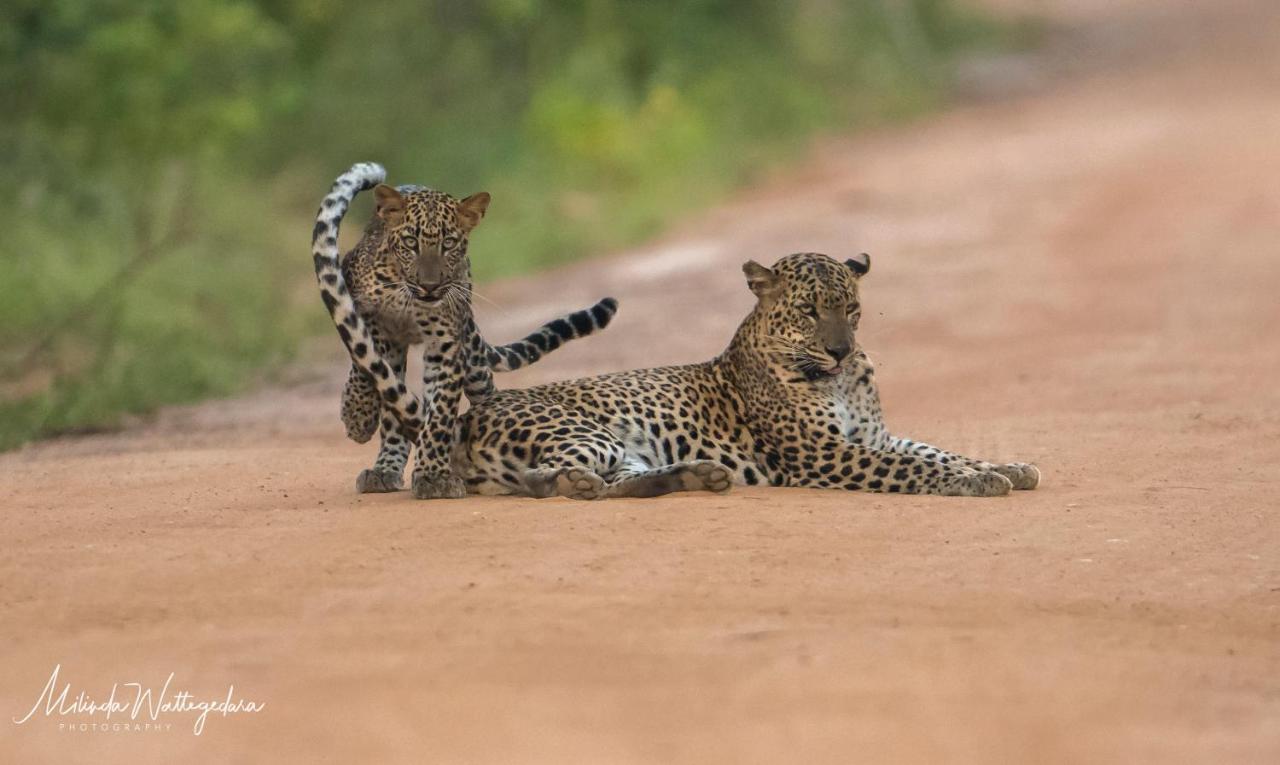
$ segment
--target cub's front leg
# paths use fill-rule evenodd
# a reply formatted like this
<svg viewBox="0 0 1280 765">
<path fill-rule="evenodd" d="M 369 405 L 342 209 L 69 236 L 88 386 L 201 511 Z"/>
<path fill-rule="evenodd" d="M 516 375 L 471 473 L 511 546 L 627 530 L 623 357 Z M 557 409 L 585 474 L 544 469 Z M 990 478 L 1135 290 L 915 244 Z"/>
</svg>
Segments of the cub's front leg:
<svg viewBox="0 0 1280 765">
<path fill-rule="evenodd" d="M 458 498 L 465 496 L 465 483 L 451 471 L 450 463 L 458 427 L 458 416 L 465 375 L 462 349 L 451 335 L 436 342 L 428 342 L 424 350 L 424 387 L 423 400 L 428 403 L 428 422 L 422 431 L 415 457 L 415 466 L 412 476 L 412 492 L 417 499 Z"/>
<path fill-rule="evenodd" d="M 472 317 L 465 323 L 462 357 L 462 367 L 465 384 L 464 391 L 467 398 L 473 405 L 485 399 L 495 392 L 494 373 L 487 357 L 487 345 L 480 335 Z"/>
<path fill-rule="evenodd" d="M 405 436 L 391 407 L 383 405 L 381 398 L 366 375 L 372 395 L 359 399 L 353 397 L 361 394 L 357 383 L 349 382 L 343 398 L 343 420 L 350 423 L 349 414 L 361 406 L 372 406 L 381 428 L 381 442 L 376 460 L 371 468 L 361 471 L 356 481 L 356 488 L 358 493 L 378 493 L 399 491 L 403 486 L 403 472 L 409 458 L 411 446 L 414 441 Z M 391 368 L 399 384 L 403 385 L 405 377 L 406 348 L 377 340 L 376 349 L 380 356 Z M 364 372 L 353 364 L 351 376 L 351 382 Z"/>
</svg>

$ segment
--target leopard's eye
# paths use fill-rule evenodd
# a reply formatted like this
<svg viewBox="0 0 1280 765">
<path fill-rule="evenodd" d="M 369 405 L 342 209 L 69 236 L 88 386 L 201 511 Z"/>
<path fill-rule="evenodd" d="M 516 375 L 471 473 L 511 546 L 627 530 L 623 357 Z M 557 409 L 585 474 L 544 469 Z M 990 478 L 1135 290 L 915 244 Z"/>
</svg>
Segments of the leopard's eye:
<svg viewBox="0 0 1280 765">
<path fill-rule="evenodd" d="M 418 240 L 416 236 L 409 234 L 402 236 L 402 243 L 408 248 L 416 250 L 418 246 Z"/>
<path fill-rule="evenodd" d="M 799 310 L 805 315 L 811 318 L 817 319 L 817 309 L 812 303 L 804 303 L 799 306 Z"/>
<path fill-rule="evenodd" d="M 453 249 L 457 246 L 458 242 L 458 237 L 454 236 L 446 236 L 443 241 L 444 249 Z"/>
<path fill-rule="evenodd" d="M 861 307 L 857 304 L 849 304 L 846 309 L 847 315 L 852 316 L 858 313 Z"/>
</svg>

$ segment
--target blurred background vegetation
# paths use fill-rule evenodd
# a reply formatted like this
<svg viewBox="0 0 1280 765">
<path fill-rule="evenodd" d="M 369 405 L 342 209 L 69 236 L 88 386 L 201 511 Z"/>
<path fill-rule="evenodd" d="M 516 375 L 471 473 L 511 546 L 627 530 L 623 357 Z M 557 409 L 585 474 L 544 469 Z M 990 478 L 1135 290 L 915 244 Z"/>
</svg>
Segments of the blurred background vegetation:
<svg viewBox="0 0 1280 765">
<path fill-rule="evenodd" d="M 797 153 L 819 132 L 841 132 L 926 110 L 945 90 L 947 66 L 965 48 L 1003 44 L 1008 33 L 948 0 L 429 0 L 349 4 L 324 0 L 8 0 L 0 8 L 0 168 L 15 192 L 0 211 L 0 449 L 45 434 L 110 426 L 124 414 L 231 391 L 279 365 L 308 333 L 330 330 L 315 289 L 307 244 L 315 205 L 336 175 L 357 160 L 385 163 L 393 183 L 421 183 L 460 195 L 486 189 L 496 200 L 471 249 L 479 279 L 533 269 L 635 241 L 719 198 Z M 358 232 L 366 212 L 357 210 L 347 232 Z"/>
</svg>

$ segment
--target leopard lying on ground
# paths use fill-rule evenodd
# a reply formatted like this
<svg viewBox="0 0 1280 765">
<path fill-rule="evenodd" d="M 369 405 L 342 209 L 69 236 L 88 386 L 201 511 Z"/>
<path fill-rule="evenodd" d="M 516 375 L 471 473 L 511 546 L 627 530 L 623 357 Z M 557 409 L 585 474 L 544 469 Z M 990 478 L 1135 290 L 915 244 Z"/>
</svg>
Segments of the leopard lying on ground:
<svg viewBox="0 0 1280 765">
<path fill-rule="evenodd" d="M 342 398 L 341 414 L 349 437 L 363 444 L 381 426 L 381 445 L 375 464 L 356 479 L 358 492 L 398 491 L 413 442 L 418 444 L 412 488 L 417 497 L 459 497 L 466 493 L 463 483 L 448 470 L 462 392 L 475 402 L 494 392 L 492 371 L 508 371 L 533 362 L 565 342 L 607 327 L 618 305 L 609 297 L 588 309 L 551 321 L 522 340 L 495 348 L 482 339 L 472 316 L 470 263 L 467 253 L 469 235 L 485 214 L 490 196 L 483 192 L 459 201 L 446 194 L 416 186 L 391 187 L 381 184 L 386 171 L 374 163 L 361 163 L 338 178 L 321 205 L 313 235 L 313 252 L 321 295 L 354 362 Z M 376 212 L 358 245 L 338 263 L 338 227 L 354 195 L 375 186 Z M 407 390 L 404 381 L 408 346 L 424 345 L 424 395 L 421 400 Z"/>
<path fill-rule="evenodd" d="M 757 302 L 722 355 L 705 363 L 615 373 L 494 394 L 465 414 L 454 465 L 472 493 L 570 497 L 580 499 L 653 496 L 680 490 L 727 491 L 733 483 L 911 493 L 990 496 L 1038 486 L 1039 469 L 1026 463 L 997 464 L 968 458 L 888 433 L 884 425 L 872 366 L 854 339 L 860 315 L 859 280 L 870 268 L 866 254 L 841 263 L 818 253 L 785 256 L 771 270 L 751 261 L 743 267 Z"/>
</svg>

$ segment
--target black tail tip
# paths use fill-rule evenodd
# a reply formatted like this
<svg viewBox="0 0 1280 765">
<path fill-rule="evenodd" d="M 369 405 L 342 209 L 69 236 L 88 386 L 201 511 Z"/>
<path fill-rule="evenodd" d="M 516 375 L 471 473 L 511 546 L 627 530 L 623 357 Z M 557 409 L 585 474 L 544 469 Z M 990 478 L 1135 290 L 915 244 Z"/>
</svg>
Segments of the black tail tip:
<svg viewBox="0 0 1280 765">
<path fill-rule="evenodd" d="M 598 302 L 590 311 L 591 316 L 598 328 L 603 328 L 608 325 L 616 313 L 618 306 L 618 301 L 612 297 L 606 297 Z"/>
</svg>

